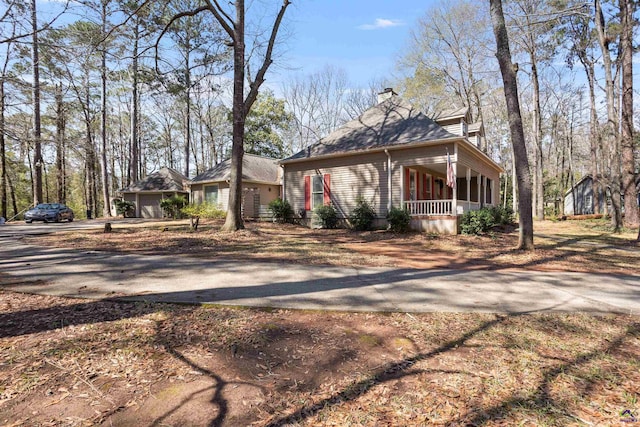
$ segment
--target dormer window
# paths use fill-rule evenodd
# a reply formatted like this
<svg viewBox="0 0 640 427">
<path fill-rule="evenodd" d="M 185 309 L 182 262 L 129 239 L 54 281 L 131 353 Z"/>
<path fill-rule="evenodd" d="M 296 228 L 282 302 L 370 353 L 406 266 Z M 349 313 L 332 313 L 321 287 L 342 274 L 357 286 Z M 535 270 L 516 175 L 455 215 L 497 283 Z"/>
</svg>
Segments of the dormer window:
<svg viewBox="0 0 640 427">
<path fill-rule="evenodd" d="M 462 129 L 462 136 L 467 136 L 468 134 L 468 127 L 466 121 L 463 119 L 461 123 Z"/>
</svg>

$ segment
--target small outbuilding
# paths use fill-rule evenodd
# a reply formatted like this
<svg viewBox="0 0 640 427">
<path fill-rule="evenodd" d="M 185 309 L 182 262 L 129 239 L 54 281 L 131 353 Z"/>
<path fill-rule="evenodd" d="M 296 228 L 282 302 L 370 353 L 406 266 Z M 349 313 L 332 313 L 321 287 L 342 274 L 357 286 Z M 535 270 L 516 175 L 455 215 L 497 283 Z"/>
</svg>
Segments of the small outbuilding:
<svg viewBox="0 0 640 427">
<path fill-rule="evenodd" d="M 244 218 L 256 218 L 268 216 L 268 204 L 281 196 L 281 169 L 278 165 L 276 159 L 249 154 L 244 154 L 243 159 L 242 184 L 243 192 L 242 209 Z M 224 211 L 228 210 L 229 190 L 229 183 L 231 171 L 231 160 L 229 159 L 196 176 L 190 181 L 191 197 L 192 203 L 209 203 L 214 204 Z"/>
<path fill-rule="evenodd" d="M 133 202 L 135 206 L 135 216 L 141 218 L 163 218 L 164 215 L 159 203 L 164 199 L 177 195 L 183 196 L 188 199 L 189 195 L 188 185 L 189 179 L 179 172 L 169 167 L 162 167 L 158 171 L 154 172 L 135 182 L 129 186 L 119 190 L 118 193 L 122 195 L 123 200 Z"/>
</svg>

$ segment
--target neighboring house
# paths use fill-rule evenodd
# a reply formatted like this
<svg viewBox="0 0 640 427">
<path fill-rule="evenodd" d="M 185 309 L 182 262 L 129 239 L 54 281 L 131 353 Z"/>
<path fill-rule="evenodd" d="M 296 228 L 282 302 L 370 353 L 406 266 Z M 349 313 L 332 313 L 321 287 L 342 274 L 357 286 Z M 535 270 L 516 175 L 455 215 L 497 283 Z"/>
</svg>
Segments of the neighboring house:
<svg viewBox="0 0 640 427">
<path fill-rule="evenodd" d="M 587 174 L 577 182 L 565 193 L 564 202 L 564 207 L 563 211 L 564 215 L 584 215 L 593 214 L 596 212 L 603 213 L 605 210 L 605 199 L 607 204 L 607 211 L 611 211 L 610 204 L 610 200 L 607 189 L 607 197 L 605 191 L 601 191 L 597 198 L 594 195 L 593 179 L 591 175 Z M 640 206 L 640 175 L 636 179 L 636 187 L 638 191 L 638 203 Z M 622 195 L 622 208 L 624 213 L 624 195 Z M 597 203 L 598 210 L 596 210 L 596 205 L 593 203 Z"/>
<path fill-rule="evenodd" d="M 164 199 L 176 195 L 181 195 L 188 198 L 189 193 L 187 186 L 188 178 L 177 171 L 167 167 L 162 167 L 156 172 L 151 173 L 140 180 L 123 189 L 118 190 L 124 200 L 135 203 L 135 216 L 142 218 L 162 218 L 164 215 L 159 203 Z"/>
<path fill-rule="evenodd" d="M 281 197 L 281 172 L 276 159 L 268 158 L 244 153 L 243 160 L 242 186 L 243 190 L 243 218 L 256 218 L 267 215 L 267 206 L 273 200 Z M 223 162 L 193 178 L 191 182 L 191 200 L 195 203 L 201 203 L 205 202 L 216 204 L 223 210 L 228 210 L 230 170 L 231 172 L 231 161 L 229 159 Z"/>
<path fill-rule="evenodd" d="M 458 217 L 464 212 L 499 203 L 499 176 L 503 169 L 478 147 L 484 144 L 483 124 L 468 124 L 468 111 L 464 109 L 442 114 L 434 121 L 401 99 L 389 88 L 380 94 L 378 104 L 311 146 L 280 162 L 284 170 L 283 193 L 297 214 L 309 221 L 315 206 L 332 203 L 341 218 L 347 219 L 355 207 L 357 198 L 361 196 L 373 205 L 378 218 L 378 225 L 386 224 L 386 216 L 391 207 L 404 207 L 410 212 L 412 228 L 423 231 L 454 234 L 458 232 Z M 451 186 L 447 185 L 447 170 L 450 170 Z"/>
<path fill-rule="evenodd" d="M 605 201 L 605 196 L 603 192 L 596 197 L 594 197 L 594 192 L 593 179 L 591 175 L 587 175 L 575 183 L 573 187 L 566 192 L 564 198 L 564 215 L 581 215 L 594 214 L 596 211 L 601 213 L 603 212 Z M 598 208 L 597 211 L 596 208 L 595 202 Z"/>
</svg>

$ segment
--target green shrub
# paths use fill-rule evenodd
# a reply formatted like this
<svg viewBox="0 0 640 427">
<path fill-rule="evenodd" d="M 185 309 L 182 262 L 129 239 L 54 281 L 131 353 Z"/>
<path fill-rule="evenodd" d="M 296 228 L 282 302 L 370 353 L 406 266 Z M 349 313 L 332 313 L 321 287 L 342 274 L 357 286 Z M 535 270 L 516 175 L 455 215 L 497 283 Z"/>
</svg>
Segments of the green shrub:
<svg viewBox="0 0 640 427">
<path fill-rule="evenodd" d="M 403 233 L 410 230 L 410 223 L 411 217 L 409 213 L 406 209 L 397 208 L 393 206 L 387 215 L 387 220 L 389 223 L 389 227 L 391 231 Z"/>
<path fill-rule="evenodd" d="M 160 206 L 164 211 L 166 216 L 175 219 L 177 219 L 182 216 L 181 210 L 186 206 L 187 200 L 185 196 L 174 195 L 170 197 L 165 199 L 160 202 Z"/>
<path fill-rule="evenodd" d="M 474 211 L 469 211 L 464 214 L 461 219 L 461 224 L 460 226 L 462 234 L 479 235 L 487 232 L 495 225 L 496 225 L 493 214 L 490 208 L 484 208 Z"/>
<path fill-rule="evenodd" d="M 359 196 L 356 201 L 356 207 L 352 212 L 350 218 L 350 222 L 352 226 L 355 230 L 362 231 L 370 229 L 376 216 L 375 212 L 373 208 L 370 203 L 363 198 L 364 197 Z"/>
<path fill-rule="evenodd" d="M 222 219 L 226 217 L 226 212 L 218 207 L 217 205 L 208 203 L 196 204 L 192 203 L 182 208 L 181 211 L 184 215 L 195 218 Z"/>
<path fill-rule="evenodd" d="M 493 217 L 494 225 L 508 225 L 513 223 L 514 219 L 514 213 L 511 207 L 494 206 L 489 209 Z"/>
<path fill-rule="evenodd" d="M 330 229 L 336 228 L 338 223 L 338 218 L 336 209 L 331 205 L 322 205 L 315 208 L 314 211 L 315 222 L 323 228 Z"/>
<path fill-rule="evenodd" d="M 133 202 L 125 200 L 114 200 L 114 204 L 116 208 L 116 213 L 125 217 L 133 217 L 135 213 L 135 205 Z"/>
<path fill-rule="evenodd" d="M 280 223 L 291 222 L 293 218 L 293 209 L 288 201 L 277 198 L 269 203 L 268 208 L 272 214 L 275 221 Z"/>
</svg>

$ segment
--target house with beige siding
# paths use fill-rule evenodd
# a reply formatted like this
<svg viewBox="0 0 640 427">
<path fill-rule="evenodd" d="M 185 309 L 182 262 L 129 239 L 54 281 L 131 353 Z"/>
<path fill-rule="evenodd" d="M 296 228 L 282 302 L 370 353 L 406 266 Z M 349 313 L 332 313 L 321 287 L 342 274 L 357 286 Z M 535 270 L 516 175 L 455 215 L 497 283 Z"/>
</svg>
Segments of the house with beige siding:
<svg viewBox="0 0 640 427">
<path fill-rule="evenodd" d="M 484 145 L 484 129 L 481 123 L 468 124 L 468 110 L 463 109 L 441 114 L 434 121 L 397 96 L 390 88 L 380 94 L 378 104 L 311 146 L 279 162 L 283 169 L 283 195 L 300 218 L 310 224 L 313 209 L 319 205 L 332 203 L 341 218 L 346 220 L 356 206 L 357 197 L 362 197 L 372 204 L 376 212 L 378 225 L 386 224 L 386 215 L 392 207 L 405 208 L 411 214 L 411 228 L 422 231 L 452 234 L 458 233 L 458 219 L 465 212 L 499 204 L 499 177 L 503 169 L 480 148 Z"/>
<path fill-rule="evenodd" d="M 173 168 L 163 167 L 158 170 L 135 182 L 129 186 L 121 189 L 117 192 L 122 196 L 123 200 L 128 201 L 133 203 L 135 207 L 135 217 L 142 218 L 161 218 L 164 216 L 160 204 L 163 199 L 169 198 L 175 195 L 180 195 L 188 198 L 189 192 L 187 185 L 189 179 Z"/>
<path fill-rule="evenodd" d="M 281 169 L 275 159 L 249 154 L 244 154 L 243 159 L 242 187 L 243 191 L 242 210 L 244 218 L 256 218 L 268 216 L 268 204 L 273 200 L 281 197 Z M 231 169 L 231 160 L 229 159 L 194 177 L 190 182 L 191 202 L 196 203 L 209 203 L 217 205 L 221 209 L 226 211 L 228 207 L 229 193 L 229 184 Z"/>
</svg>

